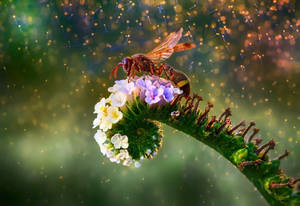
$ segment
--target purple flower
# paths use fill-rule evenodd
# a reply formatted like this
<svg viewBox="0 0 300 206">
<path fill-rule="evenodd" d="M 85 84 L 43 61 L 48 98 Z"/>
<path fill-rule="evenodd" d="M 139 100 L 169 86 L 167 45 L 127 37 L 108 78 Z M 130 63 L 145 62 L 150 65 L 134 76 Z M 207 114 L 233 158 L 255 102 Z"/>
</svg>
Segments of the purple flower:
<svg viewBox="0 0 300 206">
<path fill-rule="evenodd" d="M 173 100 L 174 96 L 173 88 L 167 87 L 166 86 L 163 90 L 163 97 L 165 101 L 169 103 L 170 102 Z"/>
<path fill-rule="evenodd" d="M 147 89 L 147 90 L 152 88 L 153 84 L 152 86 L 152 81 L 148 79 L 144 80 L 141 78 L 136 81 L 136 85 L 143 89 Z"/>
<path fill-rule="evenodd" d="M 151 104 L 149 105 L 154 104 L 160 101 L 162 99 L 160 98 L 164 91 L 162 88 L 157 88 L 153 86 L 152 88 L 147 90 L 146 93 L 146 97 L 145 99 L 146 103 Z"/>
<path fill-rule="evenodd" d="M 151 105 L 157 103 L 162 105 L 170 102 L 174 99 L 174 95 L 176 94 L 180 94 L 183 92 L 178 88 L 174 87 L 170 81 L 156 76 L 144 76 L 137 78 L 133 79 L 133 82 L 134 80 L 136 86 L 140 89 L 140 98 L 144 100 L 147 103 Z"/>
<path fill-rule="evenodd" d="M 136 85 L 140 87 L 145 89 L 146 88 L 146 84 L 144 80 L 141 78 L 140 78 L 136 81 Z"/>
</svg>

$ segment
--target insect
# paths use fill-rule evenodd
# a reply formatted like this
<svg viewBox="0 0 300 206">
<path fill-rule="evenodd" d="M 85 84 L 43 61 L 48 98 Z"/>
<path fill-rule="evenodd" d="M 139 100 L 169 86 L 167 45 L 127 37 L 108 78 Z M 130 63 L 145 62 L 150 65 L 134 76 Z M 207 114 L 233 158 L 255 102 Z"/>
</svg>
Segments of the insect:
<svg viewBox="0 0 300 206">
<path fill-rule="evenodd" d="M 145 72 L 154 75 L 160 76 L 164 72 L 167 78 L 183 91 L 183 96 L 188 97 L 190 93 L 190 81 L 188 77 L 185 73 L 181 72 L 166 64 L 157 65 L 161 62 L 169 58 L 174 52 L 178 52 L 194 48 L 197 46 L 191 43 L 178 43 L 182 36 L 183 29 L 181 27 L 177 32 L 173 32 L 168 35 L 164 41 L 163 41 L 151 51 L 145 54 L 135 54 L 130 57 L 126 57 L 114 68 L 110 74 L 110 79 L 114 75 L 116 79 L 118 68 L 122 65 L 124 72 L 126 72 L 129 79 L 134 77 L 136 72 Z"/>
</svg>

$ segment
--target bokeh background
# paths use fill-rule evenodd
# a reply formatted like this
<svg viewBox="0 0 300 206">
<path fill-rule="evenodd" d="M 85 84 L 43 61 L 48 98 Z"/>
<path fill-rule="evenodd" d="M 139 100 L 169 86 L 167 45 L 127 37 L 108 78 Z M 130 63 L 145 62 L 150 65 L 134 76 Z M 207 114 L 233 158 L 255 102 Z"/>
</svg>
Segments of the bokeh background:
<svg viewBox="0 0 300 206">
<path fill-rule="evenodd" d="M 266 205 L 265 201 L 241 173 L 214 151 L 188 136 L 163 125 L 165 137 L 163 148 L 154 160 L 144 162 L 141 168 L 128 168 L 112 163 L 101 155 L 93 136 L 95 132 L 92 127 L 94 105 L 102 97 L 108 95 L 107 88 L 114 83 L 108 76 L 113 67 L 124 57 L 136 53 L 149 51 L 169 33 L 184 27 L 183 41 L 195 42 L 197 49 L 175 54 L 166 62 L 189 75 L 193 90 L 215 104 L 213 113 L 218 114 L 229 105 L 233 111 L 233 124 L 243 119 L 248 122 L 253 119 L 261 130 L 259 135 L 266 140 L 273 138 L 277 141 L 277 150 L 270 153 L 273 158 L 286 148 L 291 151 L 290 157 L 282 162 L 282 167 L 290 176 L 300 176 L 299 156 L 300 152 L 300 43 L 299 39 L 300 13 L 300 2 L 295 0 L 173 0 L 167 1 L 143 0 L 139 1 L 107 0 L 0 0 L 0 174 L 1 202 L 7 205 L 182 205 Z M 125 75 L 120 71 L 118 75 L 121 79 Z"/>
</svg>

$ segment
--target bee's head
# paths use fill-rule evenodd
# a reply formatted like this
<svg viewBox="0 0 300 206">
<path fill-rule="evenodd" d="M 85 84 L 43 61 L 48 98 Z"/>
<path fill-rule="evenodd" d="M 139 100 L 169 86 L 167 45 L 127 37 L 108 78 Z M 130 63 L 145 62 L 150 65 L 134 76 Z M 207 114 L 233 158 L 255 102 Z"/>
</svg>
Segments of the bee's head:
<svg viewBox="0 0 300 206">
<path fill-rule="evenodd" d="M 128 57 L 124 57 L 126 58 L 123 58 L 122 63 L 124 72 L 128 73 L 131 66 L 132 58 Z"/>
</svg>

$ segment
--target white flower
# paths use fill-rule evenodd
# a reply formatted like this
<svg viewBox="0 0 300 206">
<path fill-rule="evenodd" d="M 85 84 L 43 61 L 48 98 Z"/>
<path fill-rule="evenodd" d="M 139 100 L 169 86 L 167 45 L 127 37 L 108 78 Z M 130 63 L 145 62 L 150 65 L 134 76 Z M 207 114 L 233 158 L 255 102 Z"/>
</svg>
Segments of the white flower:
<svg viewBox="0 0 300 206">
<path fill-rule="evenodd" d="M 118 155 L 117 155 L 120 160 L 122 160 L 126 159 L 130 157 L 128 151 L 123 149 L 121 149 Z"/>
<path fill-rule="evenodd" d="M 130 166 L 131 165 L 133 161 L 132 158 L 128 158 L 124 160 L 123 163 L 124 166 Z"/>
<path fill-rule="evenodd" d="M 112 150 L 113 149 L 107 149 L 106 154 L 106 155 L 110 160 L 112 162 L 120 163 L 120 160 L 115 154 Z"/>
<path fill-rule="evenodd" d="M 94 128 L 102 124 L 103 118 L 107 116 L 107 112 L 108 106 L 107 108 L 106 104 L 108 100 L 109 99 L 102 98 L 100 102 L 99 102 L 95 105 L 95 109 L 94 113 L 98 114 L 97 115 L 97 117 L 94 121 L 93 124 L 93 128 Z"/>
<path fill-rule="evenodd" d="M 104 108 L 105 110 L 105 105 L 107 100 L 104 98 L 103 97 L 100 101 L 100 102 L 97 103 L 94 108 L 94 113 L 98 114 L 102 112 L 103 112 Z"/>
<path fill-rule="evenodd" d="M 116 134 L 111 138 L 111 141 L 116 149 L 124 148 L 124 149 L 128 148 L 129 144 L 128 143 L 128 137 L 126 135 Z"/>
<path fill-rule="evenodd" d="M 112 87 L 108 88 L 108 91 L 112 93 L 121 92 L 122 92 L 128 95 L 132 95 L 130 94 L 134 91 L 135 87 L 134 83 L 132 82 L 128 82 L 128 79 L 124 79 L 126 80 L 119 80 L 115 81 L 115 85 Z"/>
<path fill-rule="evenodd" d="M 120 110 L 116 107 L 112 106 L 108 108 L 107 111 L 107 120 L 112 123 L 114 124 L 116 123 L 123 118 L 123 113 L 119 111 Z"/>
<path fill-rule="evenodd" d="M 102 154 L 106 156 L 108 151 L 108 149 L 106 145 L 100 144 L 99 147 L 100 145 L 100 150 Z"/>
<path fill-rule="evenodd" d="M 99 145 L 103 144 L 106 140 L 106 135 L 103 131 L 99 130 L 97 130 L 96 135 L 95 133 L 94 137 L 96 141 Z"/>
<path fill-rule="evenodd" d="M 116 156 L 112 156 L 109 158 L 111 162 L 115 162 L 119 164 L 120 163 L 120 159 Z"/>
<path fill-rule="evenodd" d="M 119 84 L 114 84 L 113 87 L 109 87 L 108 90 L 110 93 L 114 93 L 118 92 L 121 87 Z"/>
<path fill-rule="evenodd" d="M 93 128 L 94 128 L 100 125 L 101 120 L 101 116 L 100 118 L 99 115 L 94 119 L 93 124 Z"/>
<path fill-rule="evenodd" d="M 127 99 L 127 95 L 125 93 L 121 92 L 117 92 L 110 95 L 111 102 L 111 105 L 117 107 L 121 107 L 125 104 Z"/>
<path fill-rule="evenodd" d="M 107 118 L 102 118 L 101 121 L 100 125 L 100 129 L 101 129 L 105 132 L 110 129 L 112 128 L 112 123 L 110 120 L 109 122 Z"/>
</svg>

